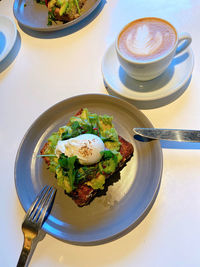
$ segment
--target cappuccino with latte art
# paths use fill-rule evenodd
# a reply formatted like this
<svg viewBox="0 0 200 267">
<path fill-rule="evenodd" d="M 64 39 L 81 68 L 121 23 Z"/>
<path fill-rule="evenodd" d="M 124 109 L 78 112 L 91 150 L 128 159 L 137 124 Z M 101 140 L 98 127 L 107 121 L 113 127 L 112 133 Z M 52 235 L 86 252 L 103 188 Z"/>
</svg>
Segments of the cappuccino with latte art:
<svg viewBox="0 0 200 267">
<path fill-rule="evenodd" d="M 126 26 L 120 34 L 118 40 L 118 46 L 121 53 L 126 57 L 140 61 L 144 61 L 153 60 L 163 56 L 171 50 L 172 50 L 176 42 L 177 38 L 176 29 L 175 31 L 174 27 L 167 22 L 161 19 L 155 18 L 144 18 L 132 22 Z"/>
<path fill-rule="evenodd" d="M 131 77 L 137 80 L 143 81 L 147 81 L 155 78 L 159 76 L 166 70 L 173 60 L 174 56 L 184 51 L 190 44 L 192 40 L 190 34 L 185 32 L 178 35 L 176 29 L 168 22 L 162 19 L 153 17 L 146 17 L 134 21 L 125 26 L 120 32 L 117 37 L 115 42 L 115 46 L 118 59 L 121 66 L 124 71 Z"/>
</svg>

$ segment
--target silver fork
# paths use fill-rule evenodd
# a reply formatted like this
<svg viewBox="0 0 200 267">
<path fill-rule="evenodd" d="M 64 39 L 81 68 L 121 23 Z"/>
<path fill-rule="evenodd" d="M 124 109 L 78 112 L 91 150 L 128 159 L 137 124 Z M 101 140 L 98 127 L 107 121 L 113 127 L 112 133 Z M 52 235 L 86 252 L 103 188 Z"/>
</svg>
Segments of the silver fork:
<svg viewBox="0 0 200 267">
<path fill-rule="evenodd" d="M 41 191 L 36 199 L 32 204 L 28 211 L 22 224 L 22 229 L 24 236 L 24 242 L 23 246 L 18 262 L 17 267 L 21 267 L 26 266 L 27 261 L 32 247 L 33 240 L 37 237 L 38 233 L 47 217 L 49 215 L 51 207 L 52 207 L 56 192 L 56 191 L 55 187 L 45 186 Z"/>
</svg>

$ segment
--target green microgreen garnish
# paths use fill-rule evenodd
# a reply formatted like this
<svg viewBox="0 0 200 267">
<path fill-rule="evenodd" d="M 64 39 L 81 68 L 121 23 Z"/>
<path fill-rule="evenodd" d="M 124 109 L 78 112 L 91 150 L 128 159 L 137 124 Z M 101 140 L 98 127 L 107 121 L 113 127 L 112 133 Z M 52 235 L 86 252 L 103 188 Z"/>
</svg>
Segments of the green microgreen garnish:
<svg viewBox="0 0 200 267">
<path fill-rule="evenodd" d="M 56 157 L 56 155 L 54 154 L 45 154 L 47 155 L 44 154 L 42 155 L 37 155 L 37 157 Z"/>
</svg>

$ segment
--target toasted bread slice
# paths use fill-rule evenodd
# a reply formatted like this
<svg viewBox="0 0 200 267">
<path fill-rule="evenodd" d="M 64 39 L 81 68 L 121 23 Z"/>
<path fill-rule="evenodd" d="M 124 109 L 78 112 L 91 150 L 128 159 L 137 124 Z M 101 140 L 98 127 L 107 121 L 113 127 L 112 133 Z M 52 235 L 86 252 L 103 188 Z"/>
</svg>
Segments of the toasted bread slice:
<svg viewBox="0 0 200 267">
<path fill-rule="evenodd" d="M 84 206 L 90 203 L 100 189 L 94 189 L 89 185 L 85 183 L 80 183 L 77 188 L 71 191 L 68 195 L 73 199 L 76 204 L 80 207 Z M 104 174 L 107 181 L 112 175 L 120 170 L 125 167 L 128 160 L 132 157 L 134 149 L 133 150 L 133 145 L 122 137 L 118 135 L 119 142 L 121 143 L 120 147 L 120 151 L 119 151 L 122 157 L 122 159 L 119 163 L 114 173 Z M 48 141 L 43 147 L 41 150 L 41 155 L 45 155 L 49 145 Z M 43 158 L 46 164 L 49 165 L 50 163 L 50 158 L 47 156 L 43 157 Z M 75 116 L 80 116 L 83 110 L 84 109 L 80 109 L 76 114 Z"/>
</svg>

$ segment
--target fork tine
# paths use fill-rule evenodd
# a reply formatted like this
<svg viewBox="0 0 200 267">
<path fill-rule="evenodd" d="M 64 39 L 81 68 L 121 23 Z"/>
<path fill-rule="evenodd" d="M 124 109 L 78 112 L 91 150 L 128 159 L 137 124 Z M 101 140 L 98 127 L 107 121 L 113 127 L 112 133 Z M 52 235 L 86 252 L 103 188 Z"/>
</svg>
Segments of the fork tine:
<svg viewBox="0 0 200 267">
<path fill-rule="evenodd" d="M 36 202 L 34 207 L 32 211 L 29 216 L 30 221 L 31 220 L 34 220 L 37 213 L 39 212 L 41 205 L 49 191 L 50 191 L 51 187 L 50 186 L 46 186 L 44 191 L 43 189 L 40 195 L 39 193 L 38 201 Z"/>
<path fill-rule="evenodd" d="M 38 196 L 34 202 L 33 202 L 31 206 L 27 212 L 26 217 L 29 217 L 31 215 L 39 201 L 46 192 L 48 190 L 49 186 L 46 185 L 40 192 Z"/>
<path fill-rule="evenodd" d="M 43 221 L 47 212 L 48 208 L 50 207 L 55 195 L 56 191 L 53 187 L 50 187 L 50 188 L 44 197 L 41 203 L 41 205 L 39 209 L 38 210 L 37 214 L 35 216 L 34 221 L 39 222 L 37 223 L 42 224 Z"/>
</svg>

